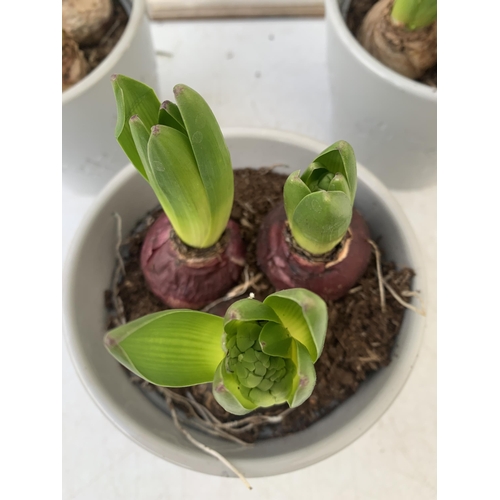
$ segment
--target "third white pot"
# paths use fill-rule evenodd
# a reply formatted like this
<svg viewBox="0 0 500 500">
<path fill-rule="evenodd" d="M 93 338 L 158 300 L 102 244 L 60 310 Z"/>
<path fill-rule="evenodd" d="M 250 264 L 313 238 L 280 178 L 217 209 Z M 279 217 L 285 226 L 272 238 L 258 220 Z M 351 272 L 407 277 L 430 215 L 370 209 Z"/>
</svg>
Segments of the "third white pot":
<svg viewBox="0 0 500 500">
<path fill-rule="evenodd" d="M 343 13 L 350 2 L 343 0 L 325 0 L 328 62 L 333 98 L 333 140 L 343 139 L 351 143 L 360 162 L 366 165 L 390 188 L 401 189 L 418 188 L 436 183 L 437 92 L 435 88 L 409 79 L 388 68 L 370 55 L 358 42 L 345 24 Z"/>
</svg>

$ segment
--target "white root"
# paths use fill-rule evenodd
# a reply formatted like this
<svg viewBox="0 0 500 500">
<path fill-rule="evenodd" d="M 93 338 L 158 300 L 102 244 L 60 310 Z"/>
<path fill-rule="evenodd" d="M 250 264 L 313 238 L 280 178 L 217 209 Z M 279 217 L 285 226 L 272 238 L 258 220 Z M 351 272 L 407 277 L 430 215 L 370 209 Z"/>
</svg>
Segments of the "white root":
<svg viewBox="0 0 500 500">
<path fill-rule="evenodd" d="M 386 308 L 385 291 L 384 292 L 383 277 L 381 267 L 381 254 L 379 249 L 377 245 L 371 239 L 367 240 L 374 250 L 376 261 L 376 267 L 378 279 L 380 296 L 381 308 L 382 313 L 385 313 Z"/>
<path fill-rule="evenodd" d="M 179 431 L 196 447 L 208 454 L 216 458 L 235 474 L 244 484 L 251 491 L 251 486 L 243 474 L 230 462 L 221 454 L 215 450 L 207 446 L 196 439 L 184 428 L 181 425 L 178 419 L 177 411 L 169 394 L 164 396 L 170 409 L 174 424 Z"/>
</svg>

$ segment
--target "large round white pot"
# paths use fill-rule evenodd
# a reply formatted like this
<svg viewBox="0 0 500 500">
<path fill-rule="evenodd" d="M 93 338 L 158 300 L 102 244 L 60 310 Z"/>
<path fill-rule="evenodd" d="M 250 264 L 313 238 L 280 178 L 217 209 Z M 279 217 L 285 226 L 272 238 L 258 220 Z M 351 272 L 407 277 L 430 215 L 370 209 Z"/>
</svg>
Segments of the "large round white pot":
<svg viewBox="0 0 500 500">
<path fill-rule="evenodd" d="M 80 378 L 97 405 L 118 428 L 142 447 L 169 461 L 190 469 L 216 475 L 228 475 L 221 463 L 192 446 L 175 428 L 171 419 L 155 405 L 131 382 L 122 368 L 107 352 L 102 341 L 106 328 L 106 313 L 104 305 L 104 291 L 109 287 L 115 262 L 116 222 L 113 212 L 120 214 L 123 224 L 122 231 L 125 236 L 143 216 L 158 203 L 150 187 L 130 165 L 117 175 L 101 193 L 82 224 L 69 252 L 64 275 L 64 306 L 65 334 L 69 351 Z M 191 430 L 198 439 L 222 453 L 248 477 L 268 476 L 288 472 L 311 465 L 336 453 L 359 437 L 376 422 L 389 407 L 403 387 L 416 360 L 423 334 L 425 319 L 409 310 L 405 315 L 395 346 L 392 363 L 367 379 L 356 393 L 327 416 L 306 430 L 286 437 L 259 442 L 249 449 Z M 373 239 L 378 241 L 386 258 L 396 262 L 398 266 L 409 266 L 417 272 L 412 286 L 425 296 L 424 271 L 416 240 L 405 216 L 387 189 L 366 169 L 360 166 L 356 205 L 368 222 Z M 235 168 L 283 164 L 290 167 L 275 170 L 284 174 L 306 167 L 325 145 L 309 138 L 271 130 L 231 129 L 224 132 Z"/>
<path fill-rule="evenodd" d="M 63 182 L 72 189 L 82 193 L 96 193 L 122 168 L 129 162 L 114 137 L 114 130 L 116 122 L 116 107 L 110 78 L 113 73 L 121 73 L 144 82 L 154 88 L 157 87 L 156 62 L 150 30 L 149 21 L 145 14 L 145 0 L 132 0 L 132 7 L 127 25 L 123 35 L 108 56 L 90 73 L 82 80 L 72 87 L 62 93 L 62 156 Z M 130 0 L 123 0 L 124 5 L 130 4 Z"/>
<path fill-rule="evenodd" d="M 359 43 L 347 27 L 342 13 L 346 11 L 350 0 L 325 0 L 328 62 L 333 99 L 333 139 L 341 138 L 351 143 L 360 162 L 366 165 L 390 188 L 407 189 L 422 187 L 436 183 L 437 105 L 437 94 L 436 89 L 403 76 L 390 69 L 371 56 Z"/>
</svg>

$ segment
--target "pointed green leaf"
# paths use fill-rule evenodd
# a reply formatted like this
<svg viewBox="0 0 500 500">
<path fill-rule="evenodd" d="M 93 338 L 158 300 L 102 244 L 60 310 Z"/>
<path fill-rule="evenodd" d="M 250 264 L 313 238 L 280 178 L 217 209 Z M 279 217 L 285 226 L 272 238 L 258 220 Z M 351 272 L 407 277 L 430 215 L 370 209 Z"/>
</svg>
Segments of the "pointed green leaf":
<svg viewBox="0 0 500 500">
<path fill-rule="evenodd" d="M 351 195 L 349 188 L 349 187 L 345 178 L 342 174 L 338 173 L 331 179 L 328 187 L 328 191 L 339 191 L 344 192 L 349 198 Z"/>
<path fill-rule="evenodd" d="M 272 308 L 279 317 L 282 323 L 286 328 L 291 336 L 300 342 L 306 347 L 313 362 L 317 360 L 323 349 L 326 334 L 328 319 L 328 315 L 326 303 L 316 294 L 306 289 L 300 288 L 278 291 L 270 295 L 265 299 L 264 303 Z"/>
<path fill-rule="evenodd" d="M 349 186 L 351 202 L 354 202 L 357 186 L 357 168 L 355 156 L 353 149 L 347 141 L 338 141 L 324 150 L 313 162 L 320 164 L 333 174 L 340 173 L 346 178 L 347 183 Z"/>
<path fill-rule="evenodd" d="M 149 164 L 149 160 L 147 156 L 147 149 L 150 136 L 151 132 L 144 124 L 138 115 L 133 115 L 129 121 L 129 125 L 131 133 L 137 152 L 144 167 L 146 176 L 145 174 L 146 179 L 148 178 L 147 174 L 150 169 Z"/>
<path fill-rule="evenodd" d="M 324 174 L 324 167 L 320 163 L 316 163 L 312 162 L 307 168 L 301 176 L 301 180 L 308 186 L 313 185 L 315 186 L 319 177 Z M 319 168 L 320 172 L 316 172 Z"/>
<path fill-rule="evenodd" d="M 254 299 L 242 299 L 230 305 L 224 317 L 224 327 L 226 330 L 231 327 L 231 322 L 248 321 L 269 321 L 277 323 L 281 321 L 272 308 Z"/>
<path fill-rule="evenodd" d="M 437 0 L 421 0 L 417 1 L 413 0 L 395 0 L 392 8 L 391 17 L 396 21 L 405 25 L 406 29 L 413 30 L 428 26 L 436 20 L 437 16 Z"/>
<path fill-rule="evenodd" d="M 312 393 L 316 382 L 316 374 L 313 363 L 307 350 L 300 342 L 296 341 L 294 344 L 293 355 L 292 359 L 297 367 L 297 371 L 293 379 L 291 390 L 287 398 L 288 403 L 291 408 L 297 407 L 306 401 Z"/>
<path fill-rule="evenodd" d="M 164 101 L 161 106 L 158 117 L 158 122 L 159 124 L 171 127 L 187 135 L 183 122 L 177 107 L 175 104 L 169 101 Z"/>
<path fill-rule="evenodd" d="M 188 310 L 168 310 L 149 315 L 123 325 L 107 333 L 104 340 L 106 348 L 116 359 L 134 373 L 155 385 L 171 387 L 182 387 L 212 382 L 217 366 L 225 355 L 220 344 L 224 325 L 221 317 L 201 312 Z"/>
<path fill-rule="evenodd" d="M 296 207 L 301 200 L 311 192 L 305 183 L 300 179 L 300 170 L 297 170 L 288 177 L 285 183 L 283 191 L 284 205 L 288 221 L 291 221 Z"/>
<path fill-rule="evenodd" d="M 175 213 L 170 204 L 170 203 L 165 194 L 160 188 L 156 180 L 155 174 L 152 170 L 147 154 L 148 144 L 150 137 L 150 132 L 144 125 L 138 115 L 135 115 L 130 118 L 130 128 L 135 145 L 145 170 L 148 181 L 156 195 L 166 214 L 168 214 L 170 221 L 174 227 L 178 227 L 178 221 Z"/>
<path fill-rule="evenodd" d="M 167 100 L 162 103 L 162 108 L 164 108 L 185 130 L 185 126 L 180 112 L 178 106 L 174 103 L 168 100 Z"/>
<path fill-rule="evenodd" d="M 148 86 L 142 83 L 122 75 L 112 75 L 112 84 L 117 106 L 117 121 L 115 129 L 115 136 L 123 150 L 133 164 L 141 174 L 147 180 L 145 169 L 134 143 L 129 124 L 130 117 L 137 114 L 148 130 L 157 123 L 157 119 L 160 103 L 153 90 Z"/>
<path fill-rule="evenodd" d="M 270 322 L 263 327 L 259 336 L 259 342 L 264 353 L 271 356 L 278 356 L 284 358 L 288 358 L 292 356 L 292 344 L 293 340 L 286 328 L 279 324 Z"/>
<path fill-rule="evenodd" d="M 207 194 L 212 220 L 211 234 L 217 235 L 215 242 L 223 234 L 230 216 L 233 202 L 234 190 L 233 172 L 230 155 L 220 128 L 212 111 L 206 102 L 197 92 L 185 85 L 176 85 L 174 88 L 177 104 L 185 126 L 199 170 L 200 175 Z"/>
<path fill-rule="evenodd" d="M 197 248 L 204 248 L 213 245 L 217 241 L 210 232 L 210 212 L 205 190 L 196 165 L 196 161 L 191 151 L 188 139 L 184 134 L 172 128 L 157 124 L 153 129 L 148 145 L 148 156 L 151 169 L 150 176 L 154 177 L 156 184 L 170 204 L 172 215 L 172 224 L 179 238 L 188 245 Z M 170 212 L 166 214 L 170 219 Z"/>
<path fill-rule="evenodd" d="M 338 191 L 318 191 L 306 196 L 296 207 L 291 225 L 292 234 L 299 246 L 314 255 L 319 255 L 331 251 L 342 239 L 348 230 L 352 216 L 351 200 L 345 193 Z"/>
<path fill-rule="evenodd" d="M 248 399 L 241 393 L 239 383 L 235 375 L 226 371 L 225 364 L 225 360 L 222 360 L 216 370 L 213 382 L 213 394 L 216 401 L 228 412 L 237 415 L 244 415 L 257 408 L 257 405 Z"/>
<path fill-rule="evenodd" d="M 331 177 L 334 175 L 326 169 L 322 167 L 319 168 L 315 168 L 310 174 L 308 180 L 307 185 L 311 192 L 315 192 L 321 190 L 325 190 L 327 187 Z M 321 184 L 324 180 L 325 176 L 330 176 L 326 182 L 326 186 L 321 186 Z M 312 165 L 317 165 L 316 163 Z"/>
</svg>

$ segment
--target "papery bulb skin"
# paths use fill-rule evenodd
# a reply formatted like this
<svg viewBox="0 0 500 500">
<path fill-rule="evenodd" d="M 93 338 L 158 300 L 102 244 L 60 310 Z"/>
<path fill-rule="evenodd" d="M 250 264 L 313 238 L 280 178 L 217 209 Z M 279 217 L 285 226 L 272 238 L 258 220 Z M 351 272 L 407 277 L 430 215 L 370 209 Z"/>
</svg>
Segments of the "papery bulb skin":
<svg viewBox="0 0 500 500">
<path fill-rule="evenodd" d="M 278 290 L 293 288 L 305 288 L 317 294 L 327 301 L 335 301 L 344 296 L 359 280 L 364 274 L 369 264 L 371 252 L 369 229 L 360 213 L 354 210 L 347 236 L 344 243 L 332 260 L 315 259 L 297 251 L 291 243 L 290 233 L 288 232 L 286 215 L 283 205 L 278 205 L 265 217 L 259 232 L 257 244 L 257 263 L 274 287 Z"/>
<path fill-rule="evenodd" d="M 432 67 L 437 63 L 437 21 L 428 26 L 413 30 L 410 30 L 405 26 L 395 21 L 390 15 L 395 0 L 379 0 L 367 13 L 357 33 L 357 38 L 361 45 L 374 57 L 388 67 L 398 73 L 411 79 L 419 79 Z"/>
<path fill-rule="evenodd" d="M 234 220 L 229 220 L 225 233 L 219 242 L 210 249 L 188 249 L 176 237 L 169 219 L 162 213 L 149 229 L 144 239 L 140 258 L 141 268 L 148 286 L 152 292 L 171 308 L 179 308 L 200 309 L 226 294 L 237 282 L 245 264 L 245 251 L 238 224 Z"/>
</svg>

